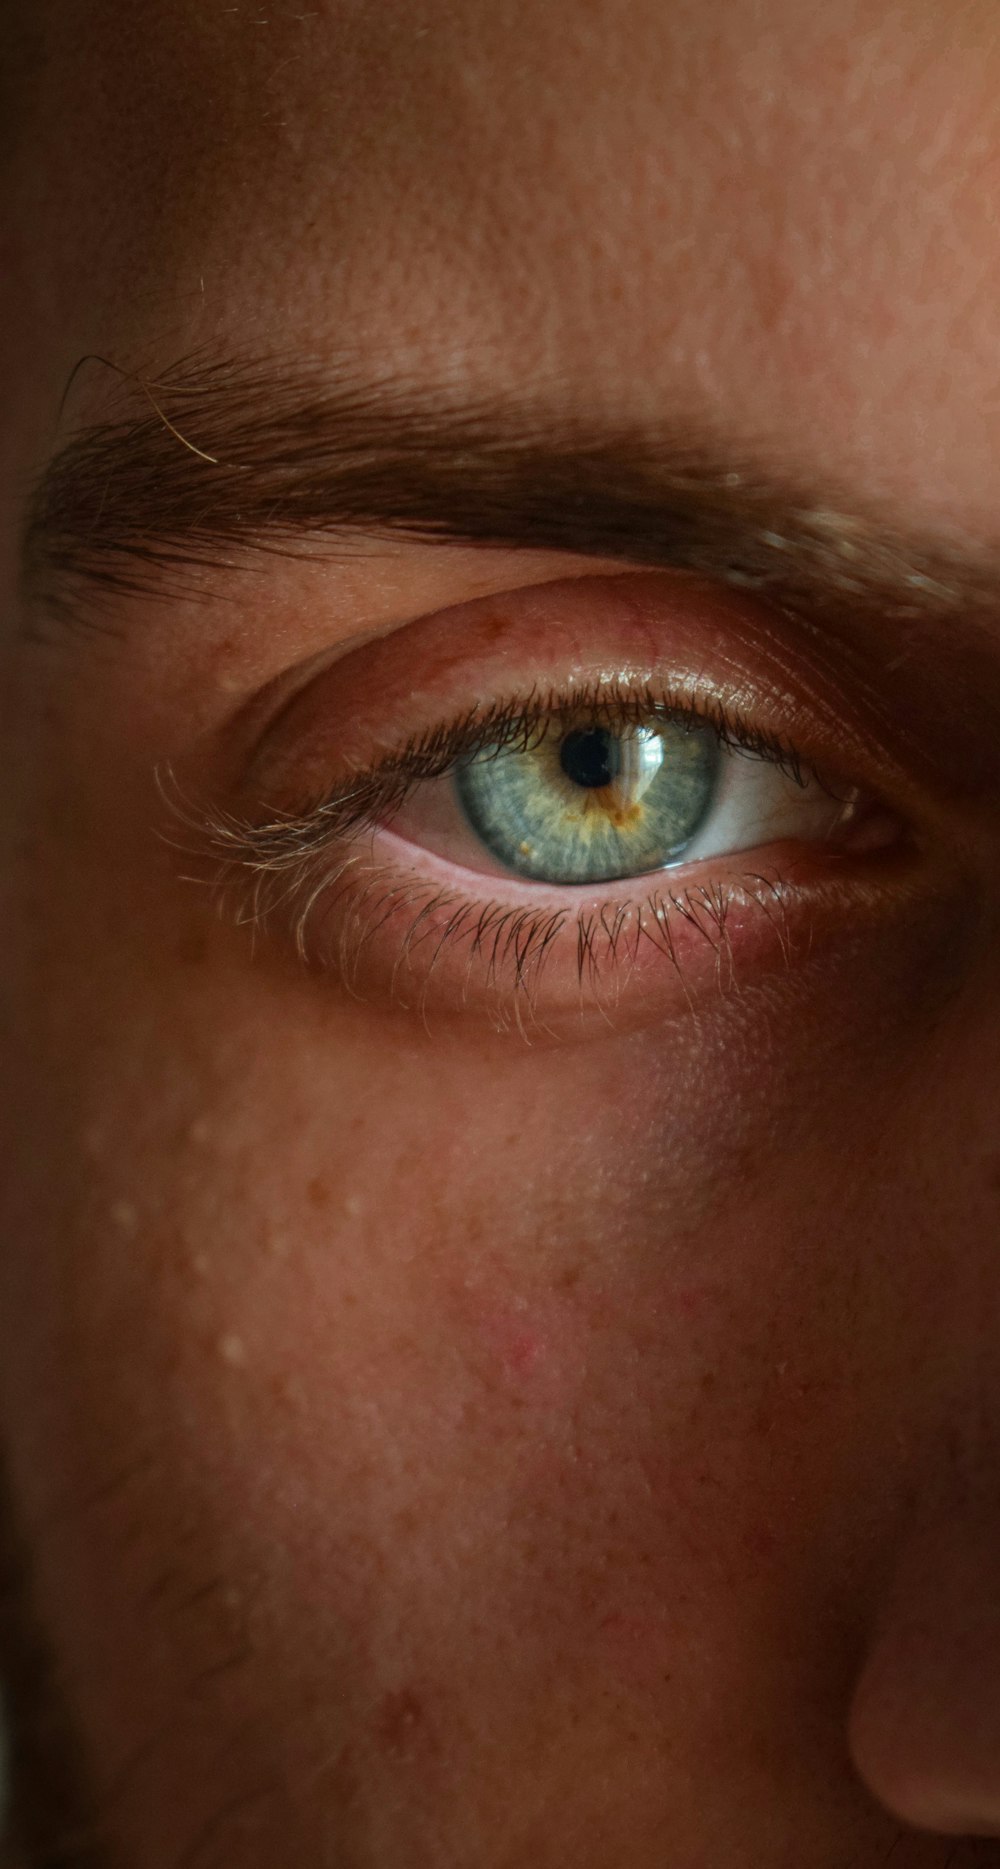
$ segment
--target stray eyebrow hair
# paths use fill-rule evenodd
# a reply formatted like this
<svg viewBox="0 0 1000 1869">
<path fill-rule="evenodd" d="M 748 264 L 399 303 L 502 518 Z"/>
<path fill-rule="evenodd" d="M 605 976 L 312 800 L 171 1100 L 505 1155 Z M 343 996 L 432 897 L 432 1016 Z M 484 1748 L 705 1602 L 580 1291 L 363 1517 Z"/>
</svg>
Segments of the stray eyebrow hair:
<svg viewBox="0 0 1000 1869">
<path fill-rule="evenodd" d="M 593 419 L 568 396 L 468 400 L 448 383 L 430 387 L 392 376 L 367 381 L 356 369 L 334 363 L 199 358 L 182 362 L 154 380 L 119 372 L 117 409 L 73 435 L 45 468 L 30 498 L 23 543 L 27 589 L 58 612 L 96 595 L 170 593 L 182 568 L 237 567 L 246 552 L 311 552 L 389 537 L 574 553 L 699 573 L 759 591 L 790 610 L 819 617 L 846 609 L 913 622 L 995 607 L 999 566 L 984 554 L 907 534 L 852 506 L 843 489 L 795 486 L 767 461 L 709 434 Z"/>
</svg>

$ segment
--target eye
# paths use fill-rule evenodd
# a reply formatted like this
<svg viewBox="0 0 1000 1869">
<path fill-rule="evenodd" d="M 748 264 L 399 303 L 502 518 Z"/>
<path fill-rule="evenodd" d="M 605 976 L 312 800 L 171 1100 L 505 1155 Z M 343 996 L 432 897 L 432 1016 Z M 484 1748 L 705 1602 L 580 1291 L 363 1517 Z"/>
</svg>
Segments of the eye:
<svg viewBox="0 0 1000 1869">
<path fill-rule="evenodd" d="M 750 600 L 654 573 L 560 580 L 423 617 L 320 668 L 262 733 L 234 809 L 208 814 L 215 871 L 240 918 L 283 936 L 301 963 L 355 997 L 415 1013 L 425 1025 L 434 1014 L 562 1036 L 644 1023 L 803 958 L 854 937 L 884 899 L 906 900 L 893 879 L 891 852 L 906 848 L 905 826 L 874 779 L 892 763 L 854 722 L 845 695 L 793 662 Z"/>
<path fill-rule="evenodd" d="M 689 713 L 676 718 L 650 700 L 606 701 L 556 710 L 526 734 L 523 746 L 493 745 L 458 761 L 454 773 L 418 786 L 391 820 L 398 835 L 474 871 L 510 873 L 538 883 L 565 886 L 611 883 L 786 838 L 823 839 L 846 825 L 856 808 L 857 793 L 835 796 L 816 776 L 728 739 L 721 725 Z"/>
<path fill-rule="evenodd" d="M 541 733 L 537 744 L 521 753 L 507 752 L 462 763 L 454 787 L 468 822 L 489 850 L 505 867 L 536 880 L 569 884 L 613 881 L 660 868 L 679 858 L 690 845 L 711 806 L 719 769 L 719 743 L 706 724 L 694 722 L 686 727 L 668 721 L 615 728 L 582 715 Z"/>
</svg>

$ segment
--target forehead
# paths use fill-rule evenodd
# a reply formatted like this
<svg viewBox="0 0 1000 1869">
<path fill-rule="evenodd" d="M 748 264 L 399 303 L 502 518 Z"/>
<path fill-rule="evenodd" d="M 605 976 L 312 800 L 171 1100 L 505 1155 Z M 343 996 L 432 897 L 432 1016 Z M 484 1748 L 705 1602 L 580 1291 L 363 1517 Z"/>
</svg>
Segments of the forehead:
<svg viewBox="0 0 1000 1869">
<path fill-rule="evenodd" d="M 48 228 L 50 301 L 70 328 L 88 314 L 70 343 L 159 364 L 196 346 L 361 354 L 369 365 L 498 389 L 558 379 L 595 414 L 716 418 L 798 466 L 864 476 L 868 492 L 916 499 L 964 526 L 995 505 L 997 303 L 997 29 L 990 6 L 840 0 L 816 9 L 791 0 L 431 0 L 237 0 L 207 9 L 202 0 L 151 0 L 139 10 L 96 0 L 48 0 L 22 66 L 36 73 L 20 154 L 30 153 L 33 233 Z"/>
</svg>

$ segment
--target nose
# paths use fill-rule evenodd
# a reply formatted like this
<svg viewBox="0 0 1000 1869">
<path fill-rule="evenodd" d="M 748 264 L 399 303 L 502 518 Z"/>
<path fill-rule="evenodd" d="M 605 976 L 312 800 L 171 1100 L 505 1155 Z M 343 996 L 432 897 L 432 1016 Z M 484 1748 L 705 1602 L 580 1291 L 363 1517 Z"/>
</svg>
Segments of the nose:
<svg viewBox="0 0 1000 1869">
<path fill-rule="evenodd" d="M 946 1834 L 1000 1836 L 1000 1480 L 995 1515 L 983 1509 L 942 1512 L 906 1541 L 886 1589 L 850 1709 L 849 1740 L 855 1765 L 871 1791 L 894 1815 L 913 1825 Z"/>
</svg>

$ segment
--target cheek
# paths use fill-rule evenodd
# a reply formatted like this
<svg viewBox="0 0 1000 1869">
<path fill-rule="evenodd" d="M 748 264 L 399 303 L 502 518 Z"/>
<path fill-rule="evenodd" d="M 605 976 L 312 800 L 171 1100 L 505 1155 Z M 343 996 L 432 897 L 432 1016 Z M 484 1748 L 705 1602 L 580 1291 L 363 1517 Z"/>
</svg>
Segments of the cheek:
<svg viewBox="0 0 1000 1869">
<path fill-rule="evenodd" d="M 589 1755 L 614 1761 L 631 1732 L 652 1758 L 680 1703 L 687 1711 L 673 1743 L 709 1752 L 752 1715 L 775 1735 L 793 1715 L 797 1672 L 840 1667 L 814 1623 L 876 1507 L 880 1422 L 902 1353 L 880 1354 L 862 1189 L 887 1171 L 867 1141 L 878 1098 L 889 1100 L 913 1042 L 915 985 L 935 972 L 940 931 L 928 923 L 885 957 L 847 952 L 823 973 L 725 999 L 702 1017 L 628 1037 L 535 1052 L 512 1043 L 428 1043 L 402 1020 L 346 1007 L 303 982 L 274 994 L 271 1019 L 261 1020 L 262 983 L 242 963 L 173 982 L 168 1015 L 150 1017 L 145 969 L 129 1002 L 120 965 L 94 977 L 104 1048 L 61 1058 L 74 1140 L 46 1197 L 52 1230 L 8 1264 L 2 1364 L 19 1493 L 39 1534 L 45 1588 L 109 1772 L 178 1705 L 185 1710 L 156 1794 L 177 1800 L 216 1735 L 267 1711 L 262 1748 L 287 1752 L 289 1776 L 326 1759 L 345 1798 L 387 1768 L 459 1798 L 487 1756 L 531 1776 L 543 1731 L 567 1731 L 567 1795 Z M 842 1201 L 845 1156 L 860 1190 L 850 1212 Z"/>
</svg>

